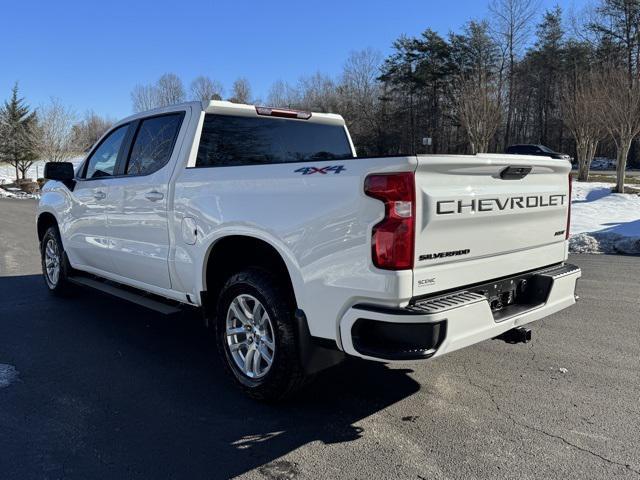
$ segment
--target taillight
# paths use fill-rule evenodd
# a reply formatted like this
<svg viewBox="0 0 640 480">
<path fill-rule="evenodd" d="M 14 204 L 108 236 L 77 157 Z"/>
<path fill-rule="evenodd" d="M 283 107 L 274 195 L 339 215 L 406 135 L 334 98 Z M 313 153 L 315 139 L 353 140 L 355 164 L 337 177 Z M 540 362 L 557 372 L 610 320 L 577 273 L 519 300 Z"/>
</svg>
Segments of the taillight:
<svg viewBox="0 0 640 480">
<path fill-rule="evenodd" d="M 571 210 L 572 194 L 572 183 L 573 179 L 571 175 L 572 174 L 569 174 L 568 179 L 568 204 L 567 223 L 565 233 L 566 231 L 565 239 L 569 239 L 570 233 Z"/>
<path fill-rule="evenodd" d="M 372 256 L 374 265 L 380 269 L 397 270 L 409 269 L 413 268 L 414 252 L 415 208 L 415 188 L 414 175 L 411 171 L 402 173 L 384 174 L 373 174 L 366 177 L 364 188 L 366 195 L 382 201 L 385 206 L 385 218 L 373 227 L 372 236 Z"/>
</svg>

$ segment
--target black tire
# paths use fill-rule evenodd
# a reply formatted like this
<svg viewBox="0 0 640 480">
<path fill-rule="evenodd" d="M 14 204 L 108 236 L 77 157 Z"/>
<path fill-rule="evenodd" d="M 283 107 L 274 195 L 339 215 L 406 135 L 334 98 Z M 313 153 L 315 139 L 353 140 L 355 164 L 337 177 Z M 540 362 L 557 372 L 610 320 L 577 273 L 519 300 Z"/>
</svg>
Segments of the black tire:
<svg viewBox="0 0 640 480">
<path fill-rule="evenodd" d="M 41 262 L 44 281 L 50 293 L 59 296 L 67 296 L 72 293 L 74 289 L 74 285 L 69 282 L 68 278 L 72 271 L 65 252 L 57 226 L 52 226 L 47 229 L 40 244 Z M 47 270 L 47 247 L 52 245 L 57 253 L 57 259 L 59 270 L 57 277 L 51 275 Z"/>
<path fill-rule="evenodd" d="M 263 401 L 278 401 L 289 397 L 305 383 L 306 378 L 301 362 L 294 320 L 295 306 L 290 294 L 279 279 L 268 271 L 257 268 L 249 268 L 230 276 L 222 288 L 217 305 L 215 328 L 216 343 L 220 357 L 226 371 L 238 387 L 252 398 Z M 226 327 L 227 315 L 232 301 L 240 295 L 250 295 L 260 302 L 271 320 L 275 344 L 272 363 L 265 375 L 260 378 L 249 378 L 238 366 L 232 357 L 227 340 Z"/>
</svg>

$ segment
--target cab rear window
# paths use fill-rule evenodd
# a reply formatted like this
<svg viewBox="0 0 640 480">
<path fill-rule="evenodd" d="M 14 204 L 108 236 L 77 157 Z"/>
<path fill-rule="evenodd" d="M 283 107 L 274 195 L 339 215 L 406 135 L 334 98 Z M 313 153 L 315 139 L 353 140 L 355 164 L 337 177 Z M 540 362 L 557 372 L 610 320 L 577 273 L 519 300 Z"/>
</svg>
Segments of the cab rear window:
<svg viewBox="0 0 640 480">
<path fill-rule="evenodd" d="M 319 124 L 303 120 L 294 120 L 275 118 L 262 118 L 207 114 L 205 118 L 195 167 L 236 166 L 303 162 L 342 159 L 354 158 L 344 126 Z"/>
</svg>

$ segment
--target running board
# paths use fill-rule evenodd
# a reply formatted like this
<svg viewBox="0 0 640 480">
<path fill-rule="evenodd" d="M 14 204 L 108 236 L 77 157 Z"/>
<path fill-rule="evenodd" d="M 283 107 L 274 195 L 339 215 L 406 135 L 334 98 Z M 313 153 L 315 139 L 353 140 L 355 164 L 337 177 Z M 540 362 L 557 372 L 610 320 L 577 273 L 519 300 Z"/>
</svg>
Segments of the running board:
<svg viewBox="0 0 640 480">
<path fill-rule="evenodd" d="M 74 276 L 67 279 L 74 284 L 91 288 L 150 309 L 165 315 L 177 313 L 181 311 L 177 306 L 171 305 L 144 295 L 130 290 L 126 287 L 122 287 L 109 283 L 91 278 L 80 276 Z"/>
</svg>

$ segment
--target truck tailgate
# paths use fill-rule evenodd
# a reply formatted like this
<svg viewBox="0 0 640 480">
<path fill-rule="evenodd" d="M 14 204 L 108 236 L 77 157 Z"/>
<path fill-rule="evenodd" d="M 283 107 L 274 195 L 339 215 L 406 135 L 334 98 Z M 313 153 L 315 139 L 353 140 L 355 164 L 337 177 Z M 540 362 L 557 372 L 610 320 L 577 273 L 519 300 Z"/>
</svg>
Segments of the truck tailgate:
<svg viewBox="0 0 640 480">
<path fill-rule="evenodd" d="M 416 231 L 414 273 L 414 297 L 455 288 L 560 262 L 566 259 L 566 234 L 569 200 L 569 162 L 543 157 L 483 154 L 475 156 L 418 156 L 418 165 L 415 173 L 416 189 Z"/>
</svg>

